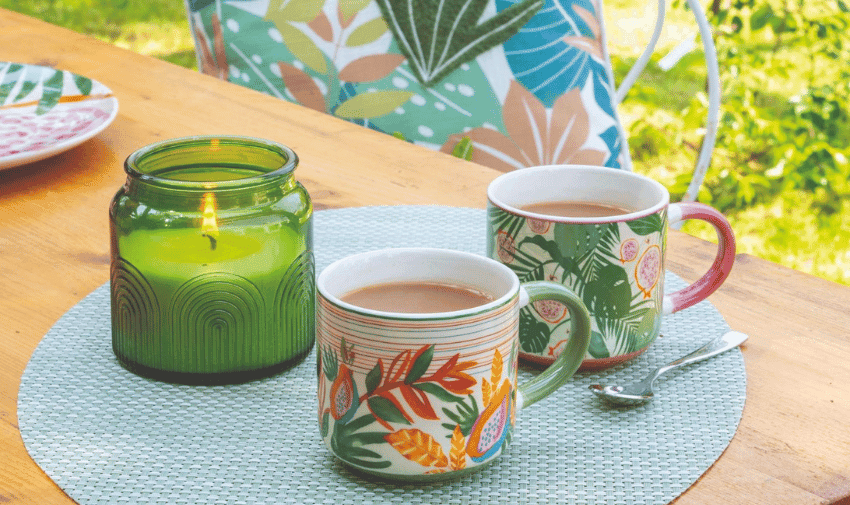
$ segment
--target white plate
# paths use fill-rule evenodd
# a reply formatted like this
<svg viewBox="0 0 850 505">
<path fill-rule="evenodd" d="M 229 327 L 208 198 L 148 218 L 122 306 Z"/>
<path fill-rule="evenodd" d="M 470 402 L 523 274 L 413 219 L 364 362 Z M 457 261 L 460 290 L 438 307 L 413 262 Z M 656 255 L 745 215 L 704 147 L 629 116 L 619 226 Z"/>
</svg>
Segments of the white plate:
<svg viewBox="0 0 850 505">
<path fill-rule="evenodd" d="M 113 121 L 118 112 L 118 102 L 109 88 L 94 80 L 68 72 L 47 67 L 7 62 L 0 62 L 0 170 L 34 162 L 60 153 L 78 145 L 99 133 Z"/>
</svg>

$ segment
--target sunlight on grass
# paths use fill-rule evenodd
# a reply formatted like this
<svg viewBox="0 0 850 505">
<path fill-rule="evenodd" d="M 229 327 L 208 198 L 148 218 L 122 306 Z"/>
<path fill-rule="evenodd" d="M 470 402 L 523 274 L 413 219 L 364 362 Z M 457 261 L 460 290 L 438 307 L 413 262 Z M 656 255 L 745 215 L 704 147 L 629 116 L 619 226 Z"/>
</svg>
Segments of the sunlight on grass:
<svg viewBox="0 0 850 505">
<path fill-rule="evenodd" d="M 736 234 L 738 251 L 760 257 L 817 276 L 850 285 L 850 228 L 843 226 L 844 216 L 850 215 L 850 202 L 844 201 L 840 212 L 827 216 L 808 210 L 813 209 L 814 199 L 811 194 L 800 192 L 788 192 L 768 205 L 757 205 L 729 217 Z M 682 230 L 694 235 L 716 243 L 716 238 L 713 228 L 703 223 L 687 222 Z"/>
<path fill-rule="evenodd" d="M 188 68 L 196 69 L 197 65 L 194 53 L 194 44 L 188 28 L 188 21 L 177 23 L 161 23 L 139 22 L 130 23 L 122 28 L 120 35 L 111 42 L 120 47 L 139 53 L 166 60 Z"/>
</svg>

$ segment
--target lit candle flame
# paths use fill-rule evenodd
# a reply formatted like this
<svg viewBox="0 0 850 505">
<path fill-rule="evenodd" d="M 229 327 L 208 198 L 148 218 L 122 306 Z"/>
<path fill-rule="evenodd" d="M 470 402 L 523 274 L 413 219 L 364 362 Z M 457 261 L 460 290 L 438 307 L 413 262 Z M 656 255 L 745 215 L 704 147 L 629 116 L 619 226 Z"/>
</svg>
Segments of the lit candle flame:
<svg viewBox="0 0 850 505">
<path fill-rule="evenodd" d="M 210 241 L 210 246 L 211 250 L 215 250 L 217 245 L 217 240 L 219 235 L 215 207 L 215 198 L 213 193 L 205 193 L 204 198 L 204 204 L 202 216 L 202 224 L 201 228 L 202 236 L 207 237 Z"/>
</svg>

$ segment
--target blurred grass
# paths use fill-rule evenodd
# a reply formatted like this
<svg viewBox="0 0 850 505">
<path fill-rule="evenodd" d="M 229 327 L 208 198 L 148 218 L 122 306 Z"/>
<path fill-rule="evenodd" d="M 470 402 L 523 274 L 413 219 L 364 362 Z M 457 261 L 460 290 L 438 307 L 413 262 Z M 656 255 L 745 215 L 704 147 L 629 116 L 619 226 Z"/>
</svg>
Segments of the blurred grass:
<svg viewBox="0 0 850 505">
<path fill-rule="evenodd" d="M 0 7 L 25 14 L 79 32 L 88 34 L 98 39 L 127 49 L 171 62 L 189 68 L 196 68 L 193 42 L 189 29 L 183 0 L 0 0 Z"/>
<path fill-rule="evenodd" d="M 700 139 L 699 135 L 684 133 L 682 114 L 705 84 L 701 49 L 694 50 L 666 73 L 658 67 L 658 59 L 688 37 L 696 38 L 696 25 L 684 9 L 668 9 L 666 22 L 655 54 L 638 82 L 620 107 L 621 119 L 629 133 L 636 171 L 652 176 L 669 187 L 693 170 Z M 798 191 L 782 193 L 769 203 L 729 211 L 728 216 L 738 238 L 738 250 L 850 286 L 850 229 L 842 217 L 850 214 L 850 202 L 842 202 L 842 210 L 828 217 L 812 212 L 813 195 Z M 87 34 L 112 44 L 189 68 L 196 69 L 193 44 L 182 0 L 0 0 L 0 6 Z M 615 76 L 622 78 L 641 53 L 653 29 L 657 5 L 655 1 L 609 0 L 605 7 L 606 29 Z M 682 230 L 708 240 L 716 241 L 713 229 L 700 222 L 687 222 Z M 798 82 L 771 83 L 771 93 L 787 97 L 798 91 L 805 77 L 801 75 Z M 715 158 L 713 165 L 721 168 L 725 160 Z M 792 61 L 794 55 L 780 55 Z"/>
</svg>

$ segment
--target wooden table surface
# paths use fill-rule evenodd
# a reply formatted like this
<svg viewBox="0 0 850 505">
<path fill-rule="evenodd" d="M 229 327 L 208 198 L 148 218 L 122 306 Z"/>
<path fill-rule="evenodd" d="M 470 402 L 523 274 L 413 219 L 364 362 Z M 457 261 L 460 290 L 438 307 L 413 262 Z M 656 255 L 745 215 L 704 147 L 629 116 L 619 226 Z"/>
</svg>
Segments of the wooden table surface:
<svg viewBox="0 0 850 505">
<path fill-rule="evenodd" d="M 497 172 L 396 140 L 388 136 L 176 66 L 110 46 L 83 35 L 0 9 L 0 60 L 54 66 L 96 79 L 112 89 L 120 102 L 120 111 L 112 126 L 83 145 L 44 161 L 0 172 L 0 503 L 73 503 L 28 456 L 18 429 L 16 407 L 20 379 L 32 351 L 57 319 L 109 277 L 108 206 L 111 197 L 124 181 L 123 160 L 138 147 L 163 139 L 198 134 L 234 134 L 269 138 L 294 148 L 301 160 L 295 176 L 307 187 L 318 209 L 379 204 L 435 204 L 484 208 L 486 187 Z M 793 504 L 850 503 L 850 289 L 742 253 L 727 281 L 710 299 L 732 328 L 751 335 L 743 349 L 747 372 L 747 399 L 741 424 L 731 444 L 716 463 L 674 503 L 681 504 Z M 669 269 L 691 282 L 707 269 L 714 257 L 714 245 L 678 232 L 670 232 Z"/>
</svg>

